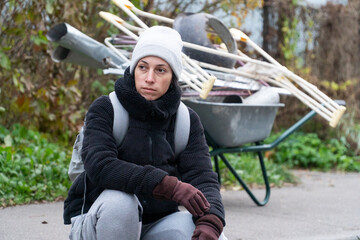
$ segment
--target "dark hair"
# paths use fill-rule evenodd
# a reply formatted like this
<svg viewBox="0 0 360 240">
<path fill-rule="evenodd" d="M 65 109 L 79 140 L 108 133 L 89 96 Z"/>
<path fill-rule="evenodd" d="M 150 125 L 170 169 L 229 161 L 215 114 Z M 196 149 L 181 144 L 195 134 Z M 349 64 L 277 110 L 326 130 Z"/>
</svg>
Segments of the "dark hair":
<svg viewBox="0 0 360 240">
<path fill-rule="evenodd" d="M 173 84 L 177 84 L 178 79 L 177 78 L 173 71 L 172 72 L 172 78 L 171 83 Z"/>
</svg>

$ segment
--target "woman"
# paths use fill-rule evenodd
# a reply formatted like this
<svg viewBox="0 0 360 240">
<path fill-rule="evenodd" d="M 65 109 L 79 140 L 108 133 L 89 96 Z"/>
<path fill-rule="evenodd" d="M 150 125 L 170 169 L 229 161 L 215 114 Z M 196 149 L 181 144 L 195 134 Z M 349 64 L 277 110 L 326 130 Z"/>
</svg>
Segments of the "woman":
<svg viewBox="0 0 360 240">
<path fill-rule="evenodd" d="M 177 83 L 182 71 L 182 61 L 181 57 L 182 43 L 180 35 L 172 28 L 156 26 L 148 29 L 142 33 L 134 49 L 130 65 L 126 70 L 124 76 L 115 83 L 115 92 L 120 102 L 129 114 L 129 126 L 122 144 L 117 148 L 112 131 L 114 112 L 108 96 L 103 96 L 94 101 L 87 112 L 82 153 L 85 171 L 74 181 L 64 205 L 64 224 L 73 224 L 69 239 L 127 239 L 157 240 L 218 239 L 226 239 L 221 233 L 225 224 L 223 207 L 216 174 L 213 172 L 202 125 L 196 113 L 190 109 L 190 135 L 185 150 L 176 158 L 174 152 L 174 129 L 176 114 L 180 101 L 181 91 Z M 179 211 L 178 205 L 184 206 L 187 211 Z"/>
</svg>

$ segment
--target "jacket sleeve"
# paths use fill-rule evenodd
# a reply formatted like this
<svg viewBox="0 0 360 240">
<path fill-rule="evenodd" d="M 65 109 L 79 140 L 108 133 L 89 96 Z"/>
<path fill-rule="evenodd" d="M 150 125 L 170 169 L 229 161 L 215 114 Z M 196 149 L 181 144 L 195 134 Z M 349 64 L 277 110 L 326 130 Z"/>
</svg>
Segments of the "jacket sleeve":
<svg viewBox="0 0 360 240">
<path fill-rule="evenodd" d="M 96 100 L 90 107 L 86 115 L 86 121 L 83 144 L 82 155 L 85 170 L 89 179 L 93 184 L 103 188 L 123 191 L 129 193 L 148 195 L 152 195 L 152 190 L 163 178 L 167 173 L 162 170 L 149 165 L 141 166 L 117 158 L 118 153 L 115 139 L 113 135 L 113 122 L 114 114 L 112 105 L 108 96 L 103 96 Z"/>
<path fill-rule="evenodd" d="M 217 174 L 213 171 L 208 146 L 206 142 L 204 131 L 203 127 L 197 114 L 193 110 L 189 108 L 191 125 L 190 126 L 190 131 L 188 143 L 184 151 L 179 155 L 178 168 L 182 181 L 189 183 L 201 191 L 205 196 L 211 205 L 209 213 L 217 215 L 222 221 L 225 226 L 225 215 L 220 192 L 220 185 L 217 178 Z"/>
</svg>

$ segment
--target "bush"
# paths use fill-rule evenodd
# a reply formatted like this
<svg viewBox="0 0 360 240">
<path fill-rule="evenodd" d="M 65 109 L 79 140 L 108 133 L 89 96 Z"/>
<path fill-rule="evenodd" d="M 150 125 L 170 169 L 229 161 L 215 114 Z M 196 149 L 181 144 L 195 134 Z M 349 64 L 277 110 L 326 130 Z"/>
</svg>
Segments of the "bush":
<svg viewBox="0 0 360 240">
<path fill-rule="evenodd" d="M 334 138 L 327 140 L 321 140 L 316 133 L 295 132 L 287 139 L 268 154 L 273 161 L 278 164 L 284 164 L 291 168 L 303 168 L 320 170 L 325 171 L 331 170 L 352 171 L 360 171 L 360 157 L 355 155 L 351 150 L 344 136 L 339 139 Z M 272 135 L 267 141 L 271 142 L 282 133 L 277 133 L 279 134 Z"/>
<path fill-rule="evenodd" d="M 6 206 L 43 200 L 53 201 L 57 198 L 66 196 L 70 183 L 67 173 L 67 169 L 70 159 L 70 150 L 48 141 L 47 137 L 35 131 L 29 130 L 18 124 L 16 124 L 9 130 L 0 125 L 0 201 L 2 206 Z"/>
</svg>

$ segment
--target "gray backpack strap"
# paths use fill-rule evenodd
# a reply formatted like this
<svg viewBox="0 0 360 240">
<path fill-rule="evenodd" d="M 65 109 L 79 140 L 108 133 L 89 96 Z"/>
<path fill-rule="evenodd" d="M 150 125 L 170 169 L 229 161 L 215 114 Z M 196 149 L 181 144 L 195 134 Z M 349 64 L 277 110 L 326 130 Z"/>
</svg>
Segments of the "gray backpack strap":
<svg viewBox="0 0 360 240">
<path fill-rule="evenodd" d="M 84 165 L 81 156 L 82 147 L 83 143 L 84 134 L 85 122 L 84 124 L 79 132 L 79 133 L 76 138 L 73 148 L 72 155 L 68 170 L 68 174 L 71 181 L 74 182 L 78 175 L 80 175 L 84 170 Z"/>
<path fill-rule="evenodd" d="M 109 94 L 109 95 L 113 108 L 114 112 L 113 131 L 113 135 L 116 141 L 117 146 L 120 146 L 124 138 L 128 128 L 129 124 L 129 118 L 128 113 L 125 109 L 121 104 L 118 99 L 115 92 L 114 91 Z"/>
<path fill-rule="evenodd" d="M 190 130 L 190 116 L 189 111 L 186 105 L 182 102 L 181 101 L 177 112 L 175 126 L 174 134 L 175 150 L 175 157 L 177 158 L 180 153 L 186 148 L 188 141 Z"/>
</svg>

